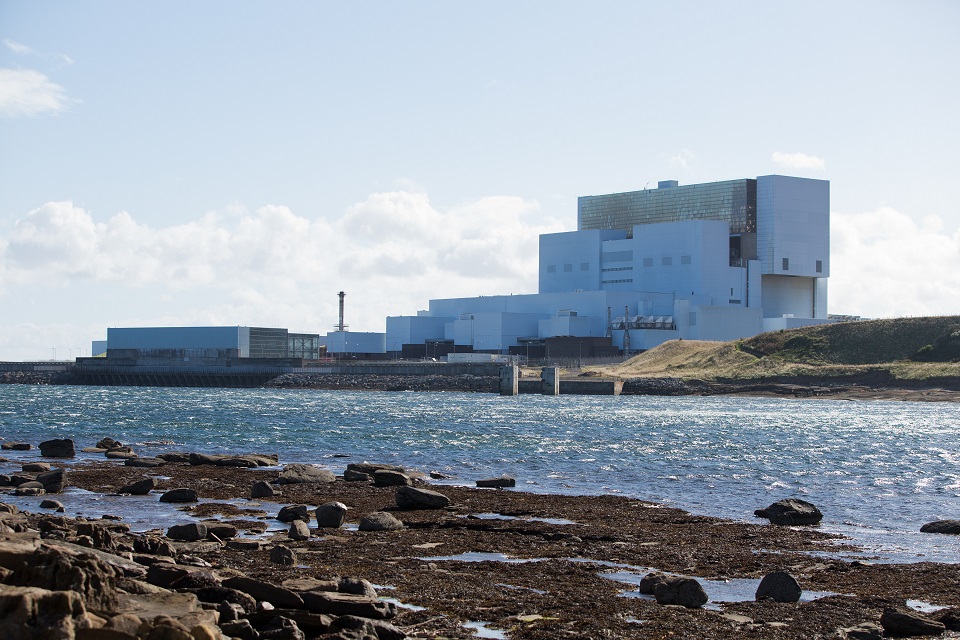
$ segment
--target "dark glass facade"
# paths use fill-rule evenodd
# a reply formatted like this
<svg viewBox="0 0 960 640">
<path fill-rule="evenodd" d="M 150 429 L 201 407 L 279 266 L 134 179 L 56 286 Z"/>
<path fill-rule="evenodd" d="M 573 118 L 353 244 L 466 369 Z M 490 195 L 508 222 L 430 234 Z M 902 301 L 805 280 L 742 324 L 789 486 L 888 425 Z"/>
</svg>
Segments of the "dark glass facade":
<svg viewBox="0 0 960 640">
<path fill-rule="evenodd" d="M 618 229 L 632 232 L 632 227 L 636 225 L 687 220 L 722 220 L 729 223 L 731 234 L 755 233 L 757 210 L 757 181 L 753 179 L 734 180 L 593 196 L 578 197 L 578 217 L 580 230 L 597 229 Z"/>
</svg>

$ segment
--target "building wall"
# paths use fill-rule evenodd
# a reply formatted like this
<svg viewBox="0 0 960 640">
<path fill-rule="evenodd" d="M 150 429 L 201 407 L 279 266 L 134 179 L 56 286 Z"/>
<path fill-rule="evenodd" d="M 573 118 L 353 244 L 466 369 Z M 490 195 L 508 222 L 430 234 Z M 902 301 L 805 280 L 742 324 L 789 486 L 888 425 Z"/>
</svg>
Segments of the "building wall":
<svg viewBox="0 0 960 640">
<path fill-rule="evenodd" d="M 249 357 L 249 327 L 231 326 L 227 327 L 159 327 L 107 328 L 107 349 L 159 350 L 163 349 L 196 350 L 203 349 L 239 349 L 241 357 Z"/>
<path fill-rule="evenodd" d="M 454 317 L 436 317 L 419 315 L 417 316 L 388 316 L 386 320 L 386 348 L 388 352 L 401 351 L 404 344 L 423 344 L 428 341 L 441 340 L 445 339 L 445 324 L 454 321 Z"/>
<path fill-rule="evenodd" d="M 567 232 L 541 235 L 539 241 L 539 293 L 546 293 L 583 290 L 596 290 L 600 288 L 601 272 L 601 243 L 606 240 L 626 237 L 626 231 L 591 230 L 579 232 Z"/>
<path fill-rule="evenodd" d="M 327 333 L 327 351 L 331 354 L 386 354 L 386 333 L 367 332 L 335 331 Z"/>
<path fill-rule="evenodd" d="M 763 274 L 824 278 L 829 276 L 829 181 L 773 175 L 757 177 L 758 256 Z"/>
</svg>

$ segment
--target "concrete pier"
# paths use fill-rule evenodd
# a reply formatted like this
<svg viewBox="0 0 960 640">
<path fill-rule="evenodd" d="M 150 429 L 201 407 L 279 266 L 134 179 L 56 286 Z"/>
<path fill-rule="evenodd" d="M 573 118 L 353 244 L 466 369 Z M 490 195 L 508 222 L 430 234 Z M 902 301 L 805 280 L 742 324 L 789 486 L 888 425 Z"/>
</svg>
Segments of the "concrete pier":
<svg viewBox="0 0 960 640">
<path fill-rule="evenodd" d="M 500 395 L 505 396 L 513 396 L 519 394 L 519 388 L 520 370 L 516 364 L 501 367 L 500 372 Z"/>
<path fill-rule="evenodd" d="M 559 369 L 556 367 L 544 367 L 541 372 L 541 393 L 544 395 L 560 395 L 560 384 Z"/>
</svg>

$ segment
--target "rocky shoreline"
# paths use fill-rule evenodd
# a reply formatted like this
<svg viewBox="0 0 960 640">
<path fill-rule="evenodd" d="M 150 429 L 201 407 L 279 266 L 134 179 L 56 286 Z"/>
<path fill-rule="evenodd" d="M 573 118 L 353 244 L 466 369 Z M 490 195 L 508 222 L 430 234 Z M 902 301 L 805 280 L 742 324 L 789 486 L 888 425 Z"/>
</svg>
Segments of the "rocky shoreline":
<svg viewBox="0 0 960 640">
<path fill-rule="evenodd" d="M 942 402 L 960 402 L 960 381 L 954 378 L 911 381 L 899 381 L 886 376 L 861 376 L 845 377 L 804 376 L 782 378 L 708 381 L 673 378 L 632 378 L 624 381 L 622 395 L 695 396 L 733 395 L 763 397 L 840 399 L 853 400 L 896 400 Z M 371 391 L 463 392 L 498 393 L 499 378 L 492 376 L 462 375 L 427 375 L 325 374 L 291 373 L 282 375 L 267 382 L 265 388 Z M 78 383 L 69 372 L 0 372 L 0 384 L 70 385 Z"/>
<path fill-rule="evenodd" d="M 771 521 L 741 522 L 701 516 L 619 496 L 560 496 L 432 483 L 429 475 L 386 465 L 353 462 L 340 477 L 316 465 L 286 464 L 269 454 L 215 455 L 175 452 L 141 459 L 133 449 L 106 438 L 87 450 L 103 460 L 71 464 L 72 441 L 46 441 L 39 464 L 28 443 L 4 443 L 3 466 L 20 469 L 1 477 L 0 520 L 0 637 L 112 639 L 305 638 L 382 640 L 400 638 L 472 638 L 479 627 L 487 636 L 517 639 L 596 638 L 880 638 L 895 634 L 960 636 L 960 573 L 955 565 L 928 563 L 897 565 L 840 559 L 850 543 L 812 527 L 771 525 L 818 521 L 774 513 L 775 504 L 759 511 Z M 138 513 L 146 505 L 167 505 L 172 525 L 131 528 L 118 513 L 67 514 L 74 488 L 113 499 L 121 513 Z M 908 599 L 945 607 L 924 614 L 907 606 Z M 488 486 L 511 487 L 511 478 L 490 478 Z"/>
</svg>

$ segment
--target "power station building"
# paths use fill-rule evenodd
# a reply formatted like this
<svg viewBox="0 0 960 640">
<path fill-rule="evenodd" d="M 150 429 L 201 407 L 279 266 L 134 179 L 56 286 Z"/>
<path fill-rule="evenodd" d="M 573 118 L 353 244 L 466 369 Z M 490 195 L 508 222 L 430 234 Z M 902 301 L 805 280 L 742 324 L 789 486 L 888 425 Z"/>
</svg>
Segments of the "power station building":
<svg viewBox="0 0 960 640">
<path fill-rule="evenodd" d="M 291 333 L 287 329 L 238 326 L 210 326 L 206 327 L 155 327 L 107 328 L 106 352 L 108 356 L 123 353 L 152 354 L 185 357 L 211 357 L 284 359 L 291 358 L 318 359 L 320 355 L 321 340 L 318 334 Z"/>
<path fill-rule="evenodd" d="M 683 186 L 674 181 L 660 182 L 655 189 L 578 198 L 578 231 L 540 235 L 538 294 L 429 300 L 429 308 L 415 315 L 386 318 L 386 348 L 388 355 L 422 351 L 429 356 L 429 345 L 443 345 L 443 350 L 522 354 L 559 341 L 574 339 L 583 355 L 599 355 L 605 345 L 626 351 L 646 350 L 671 339 L 729 340 L 773 330 L 827 322 L 827 279 L 829 275 L 829 181 L 773 175 Z"/>
</svg>

